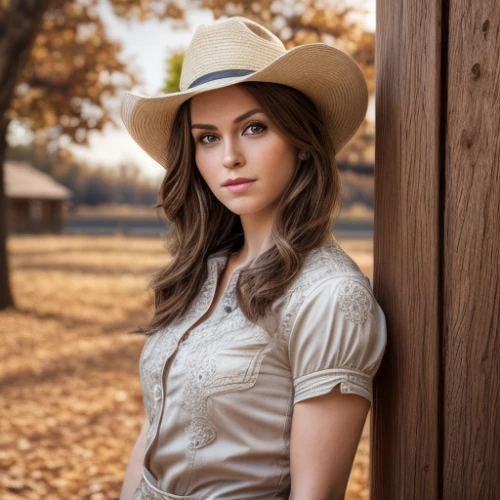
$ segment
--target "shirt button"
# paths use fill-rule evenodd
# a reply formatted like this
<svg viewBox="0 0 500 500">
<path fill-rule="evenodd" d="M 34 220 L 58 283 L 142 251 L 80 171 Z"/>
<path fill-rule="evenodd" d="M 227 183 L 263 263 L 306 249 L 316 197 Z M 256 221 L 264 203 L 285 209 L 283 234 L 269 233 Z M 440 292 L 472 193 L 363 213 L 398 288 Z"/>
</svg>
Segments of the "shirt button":
<svg viewBox="0 0 500 500">
<path fill-rule="evenodd" d="M 228 313 L 230 313 L 232 311 L 232 307 L 230 305 L 226 305 L 225 307 L 225 311 Z"/>
<path fill-rule="evenodd" d="M 156 401 L 159 401 L 161 398 L 162 391 L 160 386 L 158 383 L 154 388 L 154 397 Z"/>
</svg>

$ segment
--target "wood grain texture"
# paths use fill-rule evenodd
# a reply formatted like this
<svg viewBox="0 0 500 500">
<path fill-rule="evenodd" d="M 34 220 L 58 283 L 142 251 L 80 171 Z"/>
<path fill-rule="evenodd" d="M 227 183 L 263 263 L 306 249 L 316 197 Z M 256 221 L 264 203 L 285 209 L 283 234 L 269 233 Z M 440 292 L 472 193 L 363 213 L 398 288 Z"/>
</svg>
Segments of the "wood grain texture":
<svg viewBox="0 0 500 500">
<path fill-rule="evenodd" d="M 430 500 L 438 498 L 440 469 L 439 451 L 440 421 L 439 383 L 440 379 L 440 305 L 439 274 L 441 217 L 440 204 L 441 62 L 441 4 L 432 0 L 377 0 L 376 69 L 376 149 L 375 174 L 374 292 L 386 315 L 388 327 L 388 342 L 385 356 L 374 382 L 375 401 L 372 410 L 371 440 L 370 493 L 373 500 Z"/>
<path fill-rule="evenodd" d="M 413 2 L 409 0 L 377 0 L 377 47 L 374 275 L 374 291 L 387 317 L 389 338 L 386 354 L 375 380 L 371 428 L 371 498 L 377 500 L 423 499 L 428 500 L 492 500 L 500 497 L 500 452 L 498 428 L 500 417 L 500 3 L 495 0 L 452 0 Z"/>
<path fill-rule="evenodd" d="M 444 371 L 443 500 L 500 499 L 500 338 L 499 334 L 500 286 L 500 102 L 500 3 L 496 0 L 454 0 L 449 2 L 449 49 L 445 176 L 446 180 L 444 222 L 444 302 L 443 353 Z"/>
</svg>

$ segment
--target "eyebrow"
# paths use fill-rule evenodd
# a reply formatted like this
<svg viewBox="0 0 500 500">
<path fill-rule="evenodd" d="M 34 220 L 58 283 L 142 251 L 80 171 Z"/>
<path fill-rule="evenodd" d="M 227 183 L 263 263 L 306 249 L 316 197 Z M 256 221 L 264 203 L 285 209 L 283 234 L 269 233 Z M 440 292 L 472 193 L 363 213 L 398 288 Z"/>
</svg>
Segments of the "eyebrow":
<svg viewBox="0 0 500 500">
<path fill-rule="evenodd" d="M 237 117 L 233 120 L 233 124 L 235 124 L 257 113 L 263 113 L 263 111 L 259 109 L 252 109 L 248 111 Z M 217 129 L 217 127 L 213 125 L 209 124 L 192 124 L 190 129 L 198 128 L 202 129 L 215 130 Z"/>
</svg>

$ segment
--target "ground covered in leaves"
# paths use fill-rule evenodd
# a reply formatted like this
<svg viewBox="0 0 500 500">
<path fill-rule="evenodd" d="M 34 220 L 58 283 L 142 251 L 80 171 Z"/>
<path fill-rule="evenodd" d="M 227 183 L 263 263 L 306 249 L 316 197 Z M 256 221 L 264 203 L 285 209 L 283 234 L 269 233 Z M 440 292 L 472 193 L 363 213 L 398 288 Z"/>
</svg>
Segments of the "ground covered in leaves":
<svg viewBox="0 0 500 500">
<path fill-rule="evenodd" d="M 58 236 L 11 236 L 8 242 L 11 282 L 16 308 L 0 312 L 0 499 L 5 500 L 83 500 L 118 500 L 128 459 L 144 418 L 142 395 L 138 374 L 138 361 L 145 337 L 127 332 L 147 322 L 152 312 L 153 297 L 147 282 L 156 269 L 168 263 L 168 255 L 160 239 L 117 236 L 89 237 L 62 235 Z M 369 470 L 369 417 L 356 456 L 348 487 L 347 500 L 367 499 Z M 340 241 L 342 246 L 358 263 L 367 276 L 372 277 L 372 241 Z"/>
</svg>

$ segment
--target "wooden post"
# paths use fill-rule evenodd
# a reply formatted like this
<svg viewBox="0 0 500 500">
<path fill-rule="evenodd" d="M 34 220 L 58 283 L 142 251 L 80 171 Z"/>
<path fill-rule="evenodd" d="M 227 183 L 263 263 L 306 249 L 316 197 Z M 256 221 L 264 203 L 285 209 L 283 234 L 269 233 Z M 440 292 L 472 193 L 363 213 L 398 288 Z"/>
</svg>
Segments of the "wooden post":
<svg viewBox="0 0 500 500">
<path fill-rule="evenodd" d="M 371 429 L 371 500 L 493 500 L 500 497 L 500 248 L 500 2 L 496 0 L 377 0 L 376 67 L 376 113 L 374 291 L 387 316 L 389 338 L 385 358 L 375 379 Z"/>
</svg>

